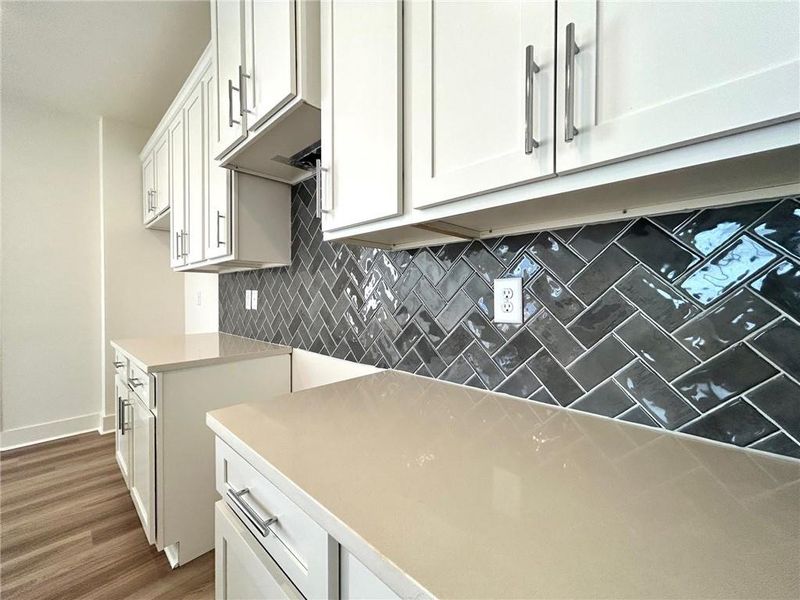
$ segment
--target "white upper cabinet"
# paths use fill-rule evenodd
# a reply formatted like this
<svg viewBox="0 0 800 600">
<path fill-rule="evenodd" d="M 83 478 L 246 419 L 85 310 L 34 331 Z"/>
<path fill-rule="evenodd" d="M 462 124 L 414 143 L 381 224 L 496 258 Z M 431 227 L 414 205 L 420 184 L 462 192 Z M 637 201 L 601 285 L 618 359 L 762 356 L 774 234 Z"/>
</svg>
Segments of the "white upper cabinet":
<svg viewBox="0 0 800 600">
<path fill-rule="evenodd" d="M 172 174 L 169 180 L 172 201 L 171 220 L 171 256 L 170 263 L 173 268 L 184 265 L 186 261 L 185 244 L 186 233 L 185 208 L 185 164 L 184 123 L 182 111 L 180 111 L 173 120 L 168 129 L 169 165 Z"/>
<path fill-rule="evenodd" d="M 186 263 L 193 264 L 203 260 L 205 247 L 204 238 L 204 206 L 206 195 L 206 171 L 209 166 L 205 134 L 207 121 L 206 116 L 207 107 L 202 81 L 197 83 L 186 102 L 184 109 L 186 182 L 185 187 L 185 214 L 184 219 L 186 228 L 183 252 Z"/>
<path fill-rule="evenodd" d="M 244 66 L 247 76 L 243 82 L 245 93 L 244 95 L 248 129 L 255 130 L 267 119 L 296 95 L 296 45 L 295 2 L 291 0 L 247 0 L 244 4 L 245 57 Z"/>
<path fill-rule="evenodd" d="M 246 137 L 247 126 L 246 112 L 244 105 L 245 97 L 241 92 L 245 78 L 243 59 L 243 24 L 244 4 L 242 0 L 215 0 L 211 6 L 212 43 L 216 73 L 216 97 L 217 97 L 213 153 L 215 157 L 225 153 Z"/>
<path fill-rule="evenodd" d="M 403 3 L 399 1 L 376 2 L 365 1 L 331 2 L 322 2 L 321 11 L 323 125 L 321 171 L 318 176 L 318 211 L 322 211 L 322 230 L 328 231 L 394 216 L 400 213 L 402 205 L 402 102 Z"/>
<path fill-rule="evenodd" d="M 142 182 L 143 204 L 143 221 L 146 225 L 155 215 L 155 201 L 154 197 L 155 183 L 155 171 L 154 156 L 151 151 L 142 162 Z"/>
<path fill-rule="evenodd" d="M 794 1 L 772 2 L 666 2 L 596 1 L 560 0 L 558 4 L 557 143 L 556 169 L 562 173 L 712 138 L 795 117 L 800 113 L 800 3 Z M 572 136 L 568 121 L 573 120 Z"/>
<path fill-rule="evenodd" d="M 309 176 L 302 159 L 309 147 L 318 143 L 320 138 L 319 2 L 315 0 L 211 0 L 212 43 L 215 47 L 218 133 L 211 153 L 224 167 L 293 184 Z"/>
<path fill-rule="evenodd" d="M 170 206 L 169 159 L 170 161 L 169 139 L 166 133 L 157 143 L 154 152 L 155 171 L 154 210 L 156 215 L 160 214 Z"/>
<path fill-rule="evenodd" d="M 553 136 L 555 69 L 555 1 L 526 1 L 438 2 L 427 0 L 406 4 L 406 160 L 406 193 L 416 209 L 550 176 L 554 173 L 554 143 Z"/>
<path fill-rule="evenodd" d="M 222 257 L 229 254 L 230 205 L 229 182 L 229 171 L 219 166 L 218 162 L 209 155 L 206 173 L 206 185 L 207 197 L 204 207 L 205 212 L 203 217 L 205 247 L 204 254 L 207 259 Z M 213 117 L 216 113 L 216 99 L 214 69 L 209 69 L 202 79 L 201 83 L 207 103 L 209 119 L 208 125 L 205 129 L 208 137 L 206 147 L 210 148 L 213 144 Z"/>
<path fill-rule="evenodd" d="M 170 220 L 170 266 L 177 271 L 224 272 L 289 265 L 291 256 L 290 237 L 290 188 L 287 184 L 226 169 L 209 152 L 217 138 L 217 81 L 211 45 L 200 58 L 142 153 L 144 197 L 146 202 L 147 181 L 152 171 L 158 189 L 159 169 L 166 174 L 165 195 L 171 199 L 172 210 L 165 214 Z M 166 167 L 160 167 L 159 157 L 163 154 Z M 159 217 L 147 225 L 161 221 L 165 217 Z"/>
</svg>

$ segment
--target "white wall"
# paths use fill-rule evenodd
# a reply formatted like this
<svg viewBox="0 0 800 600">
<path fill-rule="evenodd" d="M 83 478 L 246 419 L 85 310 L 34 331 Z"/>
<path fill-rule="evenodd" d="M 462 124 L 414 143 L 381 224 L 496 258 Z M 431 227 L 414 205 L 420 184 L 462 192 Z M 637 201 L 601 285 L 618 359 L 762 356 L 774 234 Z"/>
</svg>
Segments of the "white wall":
<svg viewBox="0 0 800 600">
<path fill-rule="evenodd" d="M 145 229 L 142 224 L 141 165 L 138 155 L 152 131 L 103 117 L 99 125 L 101 188 L 99 208 L 102 214 L 102 255 L 104 327 L 101 354 L 104 363 L 102 387 L 105 400 L 102 410 L 106 429 L 113 428 L 115 410 L 113 353 L 109 345 L 111 339 L 179 334 L 184 332 L 184 275 L 172 271 L 169 266 L 169 232 Z"/>
<path fill-rule="evenodd" d="M 218 278 L 217 274 L 195 273 L 186 273 L 184 282 L 185 320 L 185 333 L 201 333 L 218 331 L 219 318 L 218 289 Z"/>
<path fill-rule="evenodd" d="M 2 340 L 2 445 L 6 447 L 22 442 L 96 427 L 100 395 L 100 374 L 98 352 L 100 345 L 100 238 L 97 119 L 61 113 L 4 97 L 2 101 L 2 122 L 0 196 L 2 220 L 2 312 L 0 316 L 0 336 Z"/>
</svg>

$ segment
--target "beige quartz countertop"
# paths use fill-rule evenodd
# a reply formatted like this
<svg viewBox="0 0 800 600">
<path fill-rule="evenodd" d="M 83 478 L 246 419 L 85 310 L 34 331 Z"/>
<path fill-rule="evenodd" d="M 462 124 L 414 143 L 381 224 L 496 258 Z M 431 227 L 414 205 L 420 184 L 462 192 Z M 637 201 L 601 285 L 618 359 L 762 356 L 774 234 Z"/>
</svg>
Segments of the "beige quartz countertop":
<svg viewBox="0 0 800 600">
<path fill-rule="evenodd" d="M 391 371 L 209 412 L 208 425 L 391 587 L 405 597 L 488 598 L 800 598 L 800 461 L 780 458 L 612 420 Z"/>
<path fill-rule="evenodd" d="M 112 347 L 130 356 L 148 372 L 159 372 L 206 365 L 218 364 L 254 358 L 292 353 L 290 347 L 263 342 L 248 338 L 222 333 L 203 333 L 182 335 L 124 339 L 111 341 Z"/>
</svg>

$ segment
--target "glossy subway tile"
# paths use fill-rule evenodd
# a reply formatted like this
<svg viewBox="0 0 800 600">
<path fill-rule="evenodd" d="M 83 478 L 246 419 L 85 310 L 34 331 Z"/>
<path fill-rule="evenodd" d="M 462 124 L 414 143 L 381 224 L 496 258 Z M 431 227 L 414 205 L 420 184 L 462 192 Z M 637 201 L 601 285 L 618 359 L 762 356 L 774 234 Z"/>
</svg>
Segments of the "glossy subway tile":
<svg viewBox="0 0 800 600">
<path fill-rule="evenodd" d="M 783 200 L 779 205 L 768 213 L 753 229 L 754 234 L 779 246 L 796 257 L 800 260 L 800 204 L 796 198 Z"/>
<path fill-rule="evenodd" d="M 585 308 L 581 301 L 570 291 L 568 287 L 545 271 L 529 284 L 528 288 L 557 319 L 563 323 L 568 322 Z"/>
<path fill-rule="evenodd" d="M 698 360 L 693 357 L 671 337 L 664 334 L 646 318 L 638 314 L 626 322 L 617 329 L 616 333 L 639 357 L 645 363 L 667 380 L 671 380 L 690 369 L 698 364 Z"/>
<path fill-rule="evenodd" d="M 800 267 L 793 262 L 787 260 L 779 263 L 769 270 L 761 277 L 752 283 L 751 287 L 759 294 L 798 320 L 800 320 Z"/>
<path fill-rule="evenodd" d="M 701 311 L 674 288 L 666 284 L 644 267 L 638 265 L 615 285 L 618 290 L 643 312 L 669 332 L 673 331 L 682 324 L 688 321 Z"/>
<path fill-rule="evenodd" d="M 669 281 L 673 281 L 682 274 L 690 267 L 698 262 L 699 258 L 678 244 L 659 228 L 646 220 L 640 219 L 631 226 L 619 239 L 617 243 L 660 276 Z"/>
<path fill-rule="evenodd" d="M 745 288 L 741 288 L 723 302 L 717 305 L 699 318 L 677 329 L 674 334 L 678 341 L 703 360 L 707 360 L 771 322 L 778 316 L 778 312 Z"/>
<path fill-rule="evenodd" d="M 682 432 L 739 446 L 746 446 L 777 431 L 777 427 L 765 418 L 755 409 L 743 399 L 739 398 L 730 402 L 721 408 L 703 416 L 682 428 Z"/>
<path fill-rule="evenodd" d="M 699 413 L 686 402 L 662 380 L 639 361 L 637 361 L 615 376 L 615 380 L 635 399 L 639 402 L 656 421 L 668 429 L 675 429 L 699 415 Z"/>
<path fill-rule="evenodd" d="M 797 251 L 797 199 L 786 198 L 765 203 L 568 228 L 552 232 L 517 235 L 410 250 L 388 251 L 324 241 L 314 210 L 314 182 L 309 180 L 293 188 L 291 211 L 293 263 L 290 267 L 219 275 L 220 330 L 387 368 L 394 368 L 552 404 L 563 404 L 581 410 L 655 427 L 684 428 L 703 436 L 735 443 L 766 432 L 743 424 L 764 424 L 747 406 L 778 429 L 748 444 L 751 448 L 798 457 L 798 414 L 794 393 L 800 371 L 798 318 Z M 701 415 L 674 387 L 674 382 L 702 386 L 698 373 L 717 386 L 716 361 L 742 343 L 778 373 L 764 382 L 723 400 Z M 726 267 L 729 273 L 741 267 L 750 275 L 737 279 L 709 304 L 687 298 L 680 285 L 709 265 L 719 265 L 744 236 L 777 257 L 755 272 L 748 264 Z M 493 323 L 493 279 L 510 273 L 529 278 L 523 290 L 524 324 Z M 262 300 L 257 311 L 245 311 L 242 300 L 245 289 L 258 289 Z"/>
<path fill-rule="evenodd" d="M 746 235 L 740 238 L 722 254 L 715 257 L 695 271 L 680 283 L 680 288 L 691 297 L 703 305 L 707 305 L 717 300 L 763 268 L 775 259 L 777 255 Z"/>
<path fill-rule="evenodd" d="M 711 253 L 762 216 L 773 204 L 769 202 L 761 203 L 738 205 L 729 207 L 704 210 L 676 231 L 676 238 L 693 247 L 705 257 Z"/>
<path fill-rule="evenodd" d="M 745 344 L 738 344 L 675 380 L 674 385 L 678 391 L 698 409 L 705 412 L 733 397 L 741 394 L 776 374 L 776 369 L 760 357 Z"/>
</svg>

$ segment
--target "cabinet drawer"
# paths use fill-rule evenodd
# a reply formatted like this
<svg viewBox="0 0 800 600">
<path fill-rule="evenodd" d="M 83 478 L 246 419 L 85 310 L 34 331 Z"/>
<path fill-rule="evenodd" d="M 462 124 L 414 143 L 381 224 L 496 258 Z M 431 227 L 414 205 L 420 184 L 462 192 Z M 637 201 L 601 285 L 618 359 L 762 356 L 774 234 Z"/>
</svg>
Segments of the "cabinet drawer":
<svg viewBox="0 0 800 600">
<path fill-rule="evenodd" d="M 323 529 L 223 441 L 216 438 L 216 483 L 218 492 L 259 543 L 279 565 L 303 595 L 309 598 L 335 597 L 338 591 L 338 544 Z M 271 517 L 277 518 L 270 524 L 266 524 Z"/>
<path fill-rule="evenodd" d="M 154 390 L 151 385 L 150 376 L 141 368 L 136 364 L 130 361 L 129 368 L 129 373 L 128 378 L 129 388 L 134 391 L 149 409 L 155 408 L 154 396 L 152 393 Z"/>
<path fill-rule="evenodd" d="M 228 507 L 224 501 L 220 501 L 215 504 L 215 576 L 216 600 L 236 600 L 246 598 L 273 598 L 302 600 L 303 597 L 273 559 L 254 539 L 238 518 Z"/>
<path fill-rule="evenodd" d="M 116 373 L 121 376 L 123 382 L 127 381 L 128 372 L 128 368 L 129 362 L 127 357 L 122 353 L 118 350 L 114 350 L 114 365 Z"/>
</svg>

